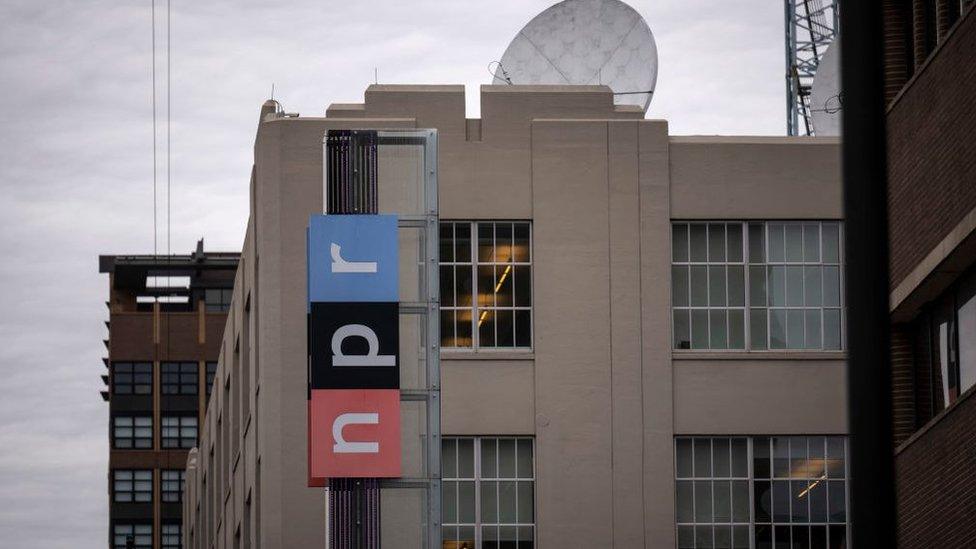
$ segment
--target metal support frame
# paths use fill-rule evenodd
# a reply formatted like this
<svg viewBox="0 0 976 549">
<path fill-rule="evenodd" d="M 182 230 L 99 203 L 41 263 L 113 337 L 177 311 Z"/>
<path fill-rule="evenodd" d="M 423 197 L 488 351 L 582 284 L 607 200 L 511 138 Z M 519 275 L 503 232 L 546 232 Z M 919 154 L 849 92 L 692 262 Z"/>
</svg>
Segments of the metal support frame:
<svg viewBox="0 0 976 549">
<path fill-rule="evenodd" d="M 785 81 L 786 85 L 787 127 L 788 136 L 813 135 L 809 97 L 815 74 L 824 53 L 839 31 L 839 0 L 785 0 L 785 14 L 786 68 Z"/>
</svg>

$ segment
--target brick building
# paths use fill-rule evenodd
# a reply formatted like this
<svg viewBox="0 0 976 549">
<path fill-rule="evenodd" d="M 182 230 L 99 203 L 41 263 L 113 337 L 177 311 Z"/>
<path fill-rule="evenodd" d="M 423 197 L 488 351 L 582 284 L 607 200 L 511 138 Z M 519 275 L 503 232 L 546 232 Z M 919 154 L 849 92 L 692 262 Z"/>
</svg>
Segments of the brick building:
<svg viewBox="0 0 976 549">
<path fill-rule="evenodd" d="M 890 1 L 884 3 L 890 230 L 893 388 L 900 547 L 976 547 L 976 533 L 971 518 L 976 512 L 976 497 L 971 480 L 976 472 L 976 397 L 976 271 L 976 140 L 972 135 L 976 117 L 972 104 L 976 75 L 973 53 L 976 49 L 976 22 L 971 3 L 948 0 Z"/>
<path fill-rule="evenodd" d="M 202 239 L 193 253 L 185 255 L 149 255 L 99 256 L 99 271 L 109 275 L 109 312 L 106 366 L 109 372 L 102 377 L 108 387 L 101 393 L 110 406 L 108 434 L 110 446 L 108 480 L 109 508 L 109 548 L 126 548 L 131 541 L 133 548 L 180 548 L 182 488 L 187 452 L 196 445 L 211 387 L 230 300 L 230 290 L 240 254 L 204 252 Z"/>
</svg>

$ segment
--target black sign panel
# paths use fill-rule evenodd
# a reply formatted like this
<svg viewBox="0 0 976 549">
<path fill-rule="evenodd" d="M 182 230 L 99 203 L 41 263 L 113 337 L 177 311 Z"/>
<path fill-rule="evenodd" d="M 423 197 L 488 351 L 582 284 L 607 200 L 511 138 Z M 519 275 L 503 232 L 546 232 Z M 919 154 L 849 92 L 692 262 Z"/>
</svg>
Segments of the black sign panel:
<svg viewBox="0 0 976 549">
<path fill-rule="evenodd" d="M 399 389 L 399 320 L 398 303 L 376 302 L 311 302 L 309 317 L 309 373 L 310 389 Z"/>
</svg>

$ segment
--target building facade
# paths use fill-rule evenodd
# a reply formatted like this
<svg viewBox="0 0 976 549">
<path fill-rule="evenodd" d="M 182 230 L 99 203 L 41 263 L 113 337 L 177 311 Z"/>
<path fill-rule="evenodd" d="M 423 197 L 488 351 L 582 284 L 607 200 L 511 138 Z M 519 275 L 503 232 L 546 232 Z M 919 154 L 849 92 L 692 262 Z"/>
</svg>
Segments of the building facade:
<svg viewBox="0 0 976 549">
<path fill-rule="evenodd" d="M 888 2 L 885 11 L 885 34 L 891 266 L 892 363 L 898 509 L 899 546 L 909 548 L 976 546 L 976 534 L 970 517 L 976 514 L 976 498 L 970 480 L 976 471 L 976 440 L 972 435 L 976 420 L 976 266 L 976 143 L 971 134 L 976 115 L 970 105 L 976 80 L 971 54 L 976 46 L 976 21 L 971 2 L 939 1 Z"/>
<path fill-rule="evenodd" d="M 669 135 L 666 121 L 644 119 L 641 110 L 614 106 L 610 89 L 602 86 L 482 86 L 480 119 L 466 119 L 462 86 L 369 86 L 363 104 L 333 104 L 321 118 L 283 116 L 271 101 L 261 108 L 250 188 L 250 215 L 209 407 L 187 467 L 184 540 L 188 548 L 324 547 L 326 500 L 321 490 L 306 487 L 306 228 L 310 214 L 323 211 L 323 137 L 328 129 L 437 128 L 439 143 L 443 524 L 443 548 L 616 547 L 771 547 L 785 542 L 814 547 L 846 546 L 846 386 L 843 332 L 843 231 L 838 139 L 798 137 L 683 137 Z M 384 543 L 415 548 L 408 492 L 383 491 Z M 380 182 L 379 200 L 396 191 Z"/>
<path fill-rule="evenodd" d="M 99 271 L 109 275 L 109 311 L 106 367 L 109 372 L 102 377 L 108 388 L 101 394 L 109 403 L 109 469 L 108 474 L 109 516 L 109 548 L 141 547 L 159 549 L 181 547 L 182 527 L 181 507 L 187 452 L 197 445 L 197 437 L 218 358 L 217 353 L 227 315 L 238 254 L 204 252 L 201 240 L 194 254 L 161 256 L 147 255 L 99 256 Z"/>
</svg>

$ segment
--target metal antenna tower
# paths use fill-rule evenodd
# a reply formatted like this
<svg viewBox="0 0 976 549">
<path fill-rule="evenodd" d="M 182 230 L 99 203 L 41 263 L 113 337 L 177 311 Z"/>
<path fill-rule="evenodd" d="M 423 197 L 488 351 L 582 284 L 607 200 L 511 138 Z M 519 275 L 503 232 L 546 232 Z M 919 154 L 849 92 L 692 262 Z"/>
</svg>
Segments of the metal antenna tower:
<svg viewBox="0 0 976 549">
<path fill-rule="evenodd" d="M 827 47 L 839 32 L 839 0 L 785 0 L 786 80 L 787 123 L 788 135 L 813 135 L 809 102 L 809 97 L 814 77 L 822 57 Z"/>
</svg>

